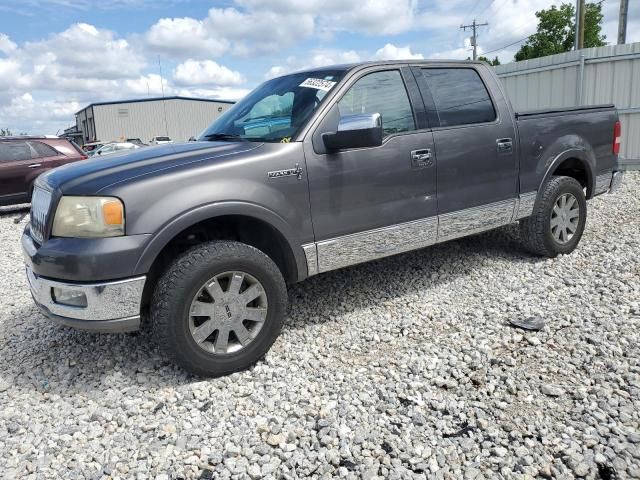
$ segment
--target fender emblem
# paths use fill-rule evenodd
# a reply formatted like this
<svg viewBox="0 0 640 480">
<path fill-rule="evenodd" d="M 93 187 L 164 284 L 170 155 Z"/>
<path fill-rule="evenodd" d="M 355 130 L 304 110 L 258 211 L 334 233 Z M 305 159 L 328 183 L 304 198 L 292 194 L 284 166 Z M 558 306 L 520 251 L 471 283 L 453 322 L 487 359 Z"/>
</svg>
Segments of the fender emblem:
<svg viewBox="0 0 640 480">
<path fill-rule="evenodd" d="M 302 179 L 302 175 L 303 171 L 299 164 L 296 164 L 294 168 L 275 171 L 268 172 L 268 178 L 277 178 L 289 176 L 297 176 L 298 180 Z"/>
</svg>

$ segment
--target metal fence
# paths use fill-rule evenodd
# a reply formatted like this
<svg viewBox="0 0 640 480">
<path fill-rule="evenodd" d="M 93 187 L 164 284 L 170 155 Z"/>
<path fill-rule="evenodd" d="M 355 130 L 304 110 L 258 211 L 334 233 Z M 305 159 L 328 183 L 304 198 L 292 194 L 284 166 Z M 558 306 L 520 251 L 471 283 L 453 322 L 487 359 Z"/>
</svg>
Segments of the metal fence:
<svg viewBox="0 0 640 480">
<path fill-rule="evenodd" d="M 552 107 L 566 107 L 593 104 L 602 104 L 613 103 L 617 108 L 621 118 L 623 136 L 620 157 L 627 165 L 637 165 L 640 160 L 640 42 L 623 45 L 616 45 L 586 49 L 497 66 L 496 71 L 506 88 L 516 111 Z"/>
</svg>

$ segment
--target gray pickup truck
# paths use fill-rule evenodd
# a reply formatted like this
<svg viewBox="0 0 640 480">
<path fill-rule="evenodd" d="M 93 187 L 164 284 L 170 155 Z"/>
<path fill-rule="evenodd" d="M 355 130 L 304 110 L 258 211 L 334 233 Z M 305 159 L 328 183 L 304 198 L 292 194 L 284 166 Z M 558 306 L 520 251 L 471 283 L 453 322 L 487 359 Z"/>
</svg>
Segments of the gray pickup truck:
<svg viewBox="0 0 640 480">
<path fill-rule="evenodd" d="M 173 361 L 197 375 L 218 376 L 246 368 L 261 358 L 279 335 L 287 306 L 287 286 L 310 276 L 519 222 L 523 245 L 534 254 L 550 257 L 574 251 L 582 235 L 587 215 L 586 200 L 615 189 L 622 179 L 617 164 L 621 128 L 613 105 L 514 113 L 503 87 L 491 68 L 481 63 L 404 61 L 353 64 L 320 68 L 282 76 L 263 83 L 212 124 L 193 142 L 163 145 L 61 167 L 37 178 L 29 223 L 22 237 L 28 279 L 35 302 L 47 316 L 64 325 L 95 331 L 131 331 L 147 327 Z"/>
</svg>

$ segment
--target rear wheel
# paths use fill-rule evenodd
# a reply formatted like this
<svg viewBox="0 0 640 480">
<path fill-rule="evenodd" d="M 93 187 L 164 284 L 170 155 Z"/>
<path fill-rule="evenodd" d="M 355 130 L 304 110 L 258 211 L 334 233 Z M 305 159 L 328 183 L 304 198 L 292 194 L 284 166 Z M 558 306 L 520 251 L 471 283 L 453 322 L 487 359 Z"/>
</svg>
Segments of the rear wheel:
<svg viewBox="0 0 640 480">
<path fill-rule="evenodd" d="M 155 289 L 151 305 L 152 333 L 163 350 L 180 365 L 191 373 L 202 376 L 217 376 L 229 374 L 248 367 L 263 357 L 279 334 L 286 310 L 287 298 L 285 282 L 278 268 L 270 258 L 255 248 L 238 242 L 226 241 L 215 241 L 198 246 L 178 258 L 159 281 Z"/>
<path fill-rule="evenodd" d="M 520 221 L 520 233 L 522 241 L 528 250 L 538 255 L 550 257 L 571 253 L 577 246 L 582 236 L 585 227 L 587 214 L 587 207 L 583 189 L 579 182 L 571 177 L 557 176 L 548 181 L 539 193 L 532 215 Z"/>
</svg>

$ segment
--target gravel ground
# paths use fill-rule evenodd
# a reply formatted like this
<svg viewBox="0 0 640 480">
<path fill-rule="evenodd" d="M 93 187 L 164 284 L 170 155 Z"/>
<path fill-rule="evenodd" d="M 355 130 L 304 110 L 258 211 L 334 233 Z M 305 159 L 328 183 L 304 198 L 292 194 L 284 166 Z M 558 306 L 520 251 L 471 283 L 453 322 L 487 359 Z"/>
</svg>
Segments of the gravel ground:
<svg viewBox="0 0 640 480">
<path fill-rule="evenodd" d="M 25 222 L 14 224 L 21 214 L 5 209 L 0 217 L 0 276 L 0 474 L 10 478 L 306 478 L 505 478 L 554 477 L 623 478 L 640 477 L 640 197 L 640 174 L 628 175 L 622 191 L 590 201 L 587 231 L 576 253 L 553 260 L 538 259 L 521 252 L 510 228 L 319 276 L 290 289 L 290 317 L 282 335 L 264 361 L 249 371 L 214 380 L 197 380 L 164 361 L 145 335 L 95 335 L 54 326 L 34 309 L 24 277 L 18 238 Z M 511 328 L 509 319 L 540 315 L 547 324 L 539 333 Z"/>
</svg>

